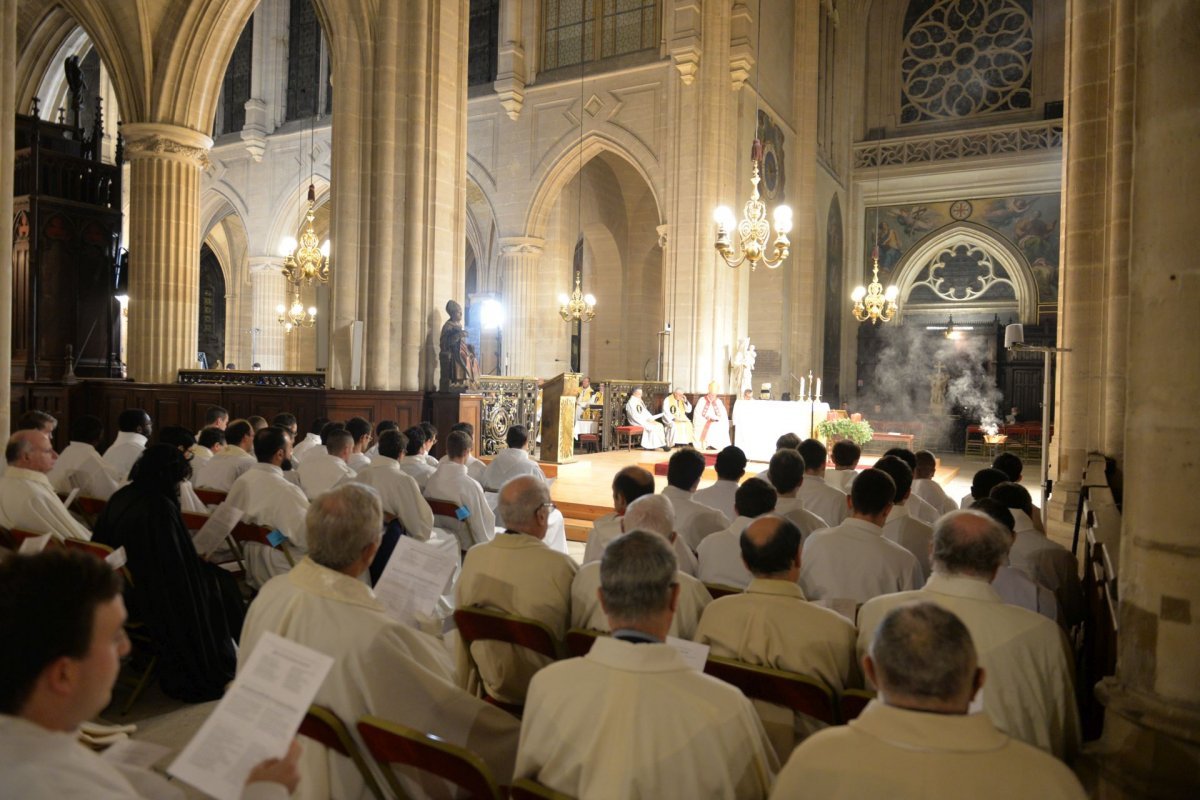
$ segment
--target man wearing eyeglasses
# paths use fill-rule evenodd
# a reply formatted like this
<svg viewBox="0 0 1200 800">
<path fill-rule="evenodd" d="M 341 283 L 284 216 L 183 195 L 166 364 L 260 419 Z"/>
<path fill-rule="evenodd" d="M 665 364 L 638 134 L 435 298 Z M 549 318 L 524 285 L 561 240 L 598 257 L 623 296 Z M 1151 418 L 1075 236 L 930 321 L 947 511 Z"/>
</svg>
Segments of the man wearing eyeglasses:
<svg viewBox="0 0 1200 800">
<path fill-rule="evenodd" d="M 577 569 L 575 562 L 567 555 L 552 549 L 544 543 L 551 512 L 555 509 L 544 482 L 534 476 L 520 476 L 509 481 L 500 489 L 498 511 L 506 526 L 504 533 L 487 542 L 473 546 L 466 555 L 456 591 L 457 607 L 479 606 L 534 619 L 547 625 L 558 639 L 564 636 L 570 617 L 570 591 Z M 550 660 L 525 648 L 496 642 L 477 642 L 471 646 L 471 654 L 488 693 L 500 701 L 523 704 L 529 679 Z M 465 647 L 460 641 L 458 648 L 458 673 L 469 689 L 475 688 Z"/>
</svg>

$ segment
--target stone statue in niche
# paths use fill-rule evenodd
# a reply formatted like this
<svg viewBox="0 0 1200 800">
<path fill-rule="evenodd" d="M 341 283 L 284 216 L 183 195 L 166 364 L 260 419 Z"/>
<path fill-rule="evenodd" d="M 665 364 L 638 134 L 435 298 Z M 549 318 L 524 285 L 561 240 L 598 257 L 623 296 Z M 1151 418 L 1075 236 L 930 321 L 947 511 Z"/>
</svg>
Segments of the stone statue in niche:
<svg viewBox="0 0 1200 800">
<path fill-rule="evenodd" d="M 935 372 L 930 375 L 930 415 L 939 416 L 945 414 L 945 401 L 949 378 L 940 361 L 936 365 Z"/>
<path fill-rule="evenodd" d="M 441 329 L 439 358 L 440 372 L 439 390 L 444 392 L 463 391 L 477 380 L 477 365 L 475 353 L 467 338 L 467 333 L 463 325 L 463 310 L 460 304 L 452 299 L 447 302 L 445 309 L 449 317 Z"/>
</svg>

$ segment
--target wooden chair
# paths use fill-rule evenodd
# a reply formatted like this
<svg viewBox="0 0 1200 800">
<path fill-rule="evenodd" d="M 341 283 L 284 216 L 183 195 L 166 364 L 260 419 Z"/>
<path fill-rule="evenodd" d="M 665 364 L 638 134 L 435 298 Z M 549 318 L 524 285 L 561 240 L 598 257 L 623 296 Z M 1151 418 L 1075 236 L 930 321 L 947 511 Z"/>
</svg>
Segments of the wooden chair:
<svg viewBox="0 0 1200 800">
<path fill-rule="evenodd" d="M 358 746 L 340 718 L 331 710 L 322 706 L 312 705 L 301 723 L 298 733 L 305 736 L 351 760 L 361 775 L 365 785 L 372 795 L 379 800 L 384 800 L 385 795 Z"/>
<path fill-rule="evenodd" d="M 821 683 L 804 675 L 770 668 L 751 665 L 731 659 L 709 656 L 705 666 L 705 672 L 737 687 L 748 697 L 790 708 L 793 712 L 809 716 L 831 725 L 837 722 L 837 712 L 832 693 Z"/>
<path fill-rule="evenodd" d="M 569 657 L 581 657 L 586 656 L 597 638 L 610 635 L 610 634 L 590 629 L 578 628 L 572 628 L 565 634 L 564 643 L 566 652 Z"/>
<path fill-rule="evenodd" d="M 629 425 L 615 426 L 615 433 L 617 449 L 622 449 L 623 441 L 627 449 L 633 450 L 633 437 L 636 436 L 640 437 L 644 430 L 642 426 Z"/>
<path fill-rule="evenodd" d="M 841 694 L 839 702 L 841 721 L 846 723 L 858 717 L 869 702 L 876 697 L 876 693 L 868 690 L 854 689 L 847 689 Z"/>
<path fill-rule="evenodd" d="M 33 538 L 39 538 L 45 534 L 15 528 L 9 529 L 0 527 L 0 547 L 4 547 L 16 553 L 25 540 Z M 56 539 L 52 537 L 46 544 L 47 548 L 61 546 L 60 542 Z"/>
<path fill-rule="evenodd" d="M 452 533 L 459 539 L 460 552 L 464 553 L 475 543 L 466 522 L 457 518 L 457 510 L 460 504 L 447 500 L 426 498 L 434 517 L 434 525 Z"/>
<path fill-rule="evenodd" d="M 256 543 L 275 550 L 276 545 L 272 544 L 268 538 L 274 529 L 267 527 L 245 522 L 239 522 L 230 533 L 230 537 L 238 547 L 238 558 L 241 568 L 245 569 L 245 555 L 240 546 L 246 543 Z M 277 549 L 282 551 L 290 566 L 295 566 L 295 561 L 286 540 L 279 544 Z"/>
<path fill-rule="evenodd" d="M 547 625 L 533 619 L 509 614 L 497 610 L 478 607 L 458 608 L 454 613 L 455 623 L 466 648 L 472 670 L 479 672 L 469 647 L 476 641 L 498 641 L 524 647 L 554 660 L 559 660 L 565 656 L 564 648 Z M 501 701 L 488 695 L 484 689 L 484 699 L 519 717 L 523 707 Z"/>
<path fill-rule="evenodd" d="M 580 447 L 586 452 L 597 452 L 599 448 L 599 435 L 585 433 L 579 435 Z"/>
<path fill-rule="evenodd" d="M 500 788 L 483 759 L 475 753 L 437 737 L 373 716 L 367 716 L 357 722 L 357 728 L 370 753 L 382 771 L 394 795 L 403 798 L 409 796 L 392 767 L 398 765 L 414 768 L 451 782 L 460 787 L 471 797 L 487 800 L 502 800 Z"/>
<path fill-rule="evenodd" d="M 713 598 L 717 599 L 725 596 L 741 594 L 745 591 L 741 588 L 724 584 L 710 583 L 704 583 L 705 587 Z"/>
<path fill-rule="evenodd" d="M 528 778 L 522 778 L 515 781 L 511 787 L 509 796 L 514 800 L 574 800 L 571 796 L 556 791 Z"/>
<path fill-rule="evenodd" d="M 225 501 L 228 493 L 210 489 L 195 488 L 195 493 L 200 500 L 207 505 L 219 505 Z"/>
</svg>

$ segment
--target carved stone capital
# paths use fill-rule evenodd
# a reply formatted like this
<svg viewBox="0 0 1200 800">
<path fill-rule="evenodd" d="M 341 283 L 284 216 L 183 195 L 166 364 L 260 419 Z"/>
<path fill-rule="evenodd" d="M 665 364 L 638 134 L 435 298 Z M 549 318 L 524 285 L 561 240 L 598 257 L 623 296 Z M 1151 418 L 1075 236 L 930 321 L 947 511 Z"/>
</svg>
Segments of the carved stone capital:
<svg viewBox="0 0 1200 800">
<path fill-rule="evenodd" d="M 201 169 L 207 169 L 210 164 L 208 155 L 213 143 L 211 137 L 191 129 L 173 125 L 154 123 L 127 123 L 120 128 L 125 141 L 125 155 L 128 160 L 133 161 L 144 158 L 169 158 L 193 164 Z"/>
<path fill-rule="evenodd" d="M 656 226 L 656 231 L 658 235 L 658 245 L 660 249 L 665 249 L 668 242 L 668 233 L 669 227 L 667 224 L 664 224 Z"/>
</svg>

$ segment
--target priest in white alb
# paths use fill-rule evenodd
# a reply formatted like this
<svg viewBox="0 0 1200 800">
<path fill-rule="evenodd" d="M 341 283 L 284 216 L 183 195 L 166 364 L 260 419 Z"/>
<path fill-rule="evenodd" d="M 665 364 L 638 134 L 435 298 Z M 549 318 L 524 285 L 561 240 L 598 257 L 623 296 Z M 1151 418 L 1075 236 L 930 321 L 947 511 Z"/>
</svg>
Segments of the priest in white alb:
<svg viewBox="0 0 1200 800">
<path fill-rule="evenodd" d="M 449 460 L 440 464 L 429 478 L 422 493 L 428 500 L 452 503 L 457 508 L 456 518 L 439 517 L 438 524 L 452 531 L 458 537 L 460 549 L 464 552 L 476 544 L 490 541 L 495 535 L 495 516 L 479 483 L 467 474 L 466 459 L 470 456 L 473 443 L 471 437 L 462 431 L 452 431 L 446 439 Z M 401 466 L 411 460 L 406 456 Z"/>
<path fill-rule="evenodd" d="M 672 394 L 663 401 L 663 420 L 667 428 L 668 443 L 671 447 L 693 443 L 695 439 L 695 433 L 693 424 L 690 418 L 693 408 L 682 389 L 676 387 Z"/>
<path fill-rule="evenodd" d="M 251 604 L 242 635 L 238 666 L 243 668 L 261 635 L 270 632 L 334 657 L 334 664 L 314 700 L 348 722 L 370 714 L 433 735 L 480 755 L 498 781 L 508 784 L 513 769 L 520 721 L 456 687 L 452 658 L 439 640 L 393 618 L 360 579 L 379 547 L 383 513 L 377 492 L 353 481 L 317 498 L 306 516 L 311 552 L 288 574 L 269 581 Z M 344 798 L 362 800 L 372 797 L 352 761 L 306 738 L 300 763 L 301 779 L 295 798 Z M 444 796 L 447 788 L 433 783 L 407 784 L 408 796 Z M 365 752 L 353 723 L 347 723 L 352 735 Z"/>
<path fill-rule="evenodd" d="M 91 532 L 71 515 L 55 492 L 47 476 L 55 463 L 57 456 L 46 434 L 35 430 L 20 430 L 13 434 L 6 446 L 7 469 L 0 478 L 0 526 L 41 534 L 49 533 L 57 540 L 74 539 L 86 541 L 91 540 Z"/>
<path fill-rule="evenodd" d="M 120 476 L 122 480 L 126 479 L 134 464 L 141 455 L 153 430 L 151 417 L 143 409 L 125 409 L 118 417 L 119 431 L 114 441 L 106 450 L 103 457 Z"/>
<path fill-rule="evenodd" d="M 250 423 L 242 418 L 228 424 L 225 432 L 226 445 L 209 460 L 194 467 L 194 472 L 192 482 L 197 488 L 218 491 L 229 492 L 235 481 L 256 463 L 253 453 L 254 432 Z"/>
<path fill-rule="evenodd" d="M 632 392 L 625 406 L 626 415 L 631 425 L 639 426 L 643 428 L 641 436 L 641 446 L 645 449 L 668 449 L 665 429 L 662 423 L 657 420 L 663 415 L 652 415 L 643 402 L 643 390 L 639 387 Z"/>
<path fill-rule="evenodd" d="M 123 479 L 112 466 L 103 460 L 95 448 L 103 438 L 103 423 L 99 418 L 89 415 L 82 415 L 73 419 L 70 428 L 70 443 L 59 457 L 47 476 L 56 492 L 64 495 L 78 487 L 82 496 L 106 500 L 116 491 Z"/>
<path fill-rule="evenodd" d="M 728 413 L 723 402 L 717 395 L 717 382 L 711 382 L 708 387 L 708 393 L 698 400 L 693 417 L 694 426 L 696 430 L 696 446 L 698 450 L 714 449 L 719 451 L 731 445 Z"/>
</svg>

